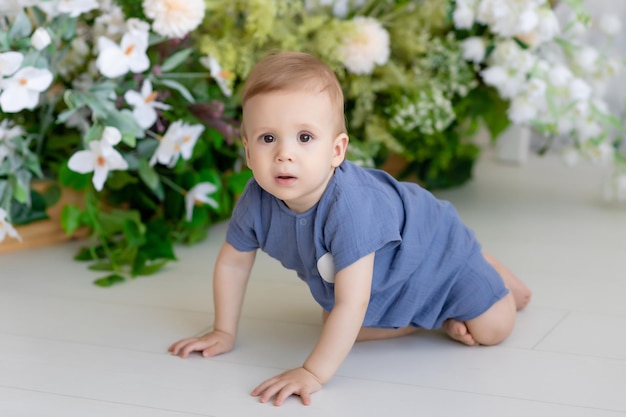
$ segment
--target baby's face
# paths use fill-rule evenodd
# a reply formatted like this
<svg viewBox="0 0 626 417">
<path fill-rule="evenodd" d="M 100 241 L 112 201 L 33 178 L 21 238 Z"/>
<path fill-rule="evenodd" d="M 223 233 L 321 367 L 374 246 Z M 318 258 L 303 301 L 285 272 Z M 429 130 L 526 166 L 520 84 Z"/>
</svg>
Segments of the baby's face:
<svg viewBox="0 0 626 417">
<path fill-rule="evenodd" d="M 255 179 L 263 189 L 280 199 L 293 211 L 303 212 L 311 208 L 319 201 L 336 167 L 343 161 L 348 141 L 346 133 L 336 134 L 338 122 L 336 113 L 327 94 L 296 90 L 266 93 L 255 96 L 248 100 L 243 108 L 244 120 L 244 144 L 246 148 L 247 163 L 253 172 Z"/>
</svg>

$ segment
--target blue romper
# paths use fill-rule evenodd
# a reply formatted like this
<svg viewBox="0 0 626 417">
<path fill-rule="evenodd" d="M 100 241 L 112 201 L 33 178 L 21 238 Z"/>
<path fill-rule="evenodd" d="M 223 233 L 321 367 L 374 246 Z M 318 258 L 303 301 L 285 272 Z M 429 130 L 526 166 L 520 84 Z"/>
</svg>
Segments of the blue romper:
<svg viewBox="0 0 626 417">
<path fill-rule="evenodd" d="M 361 168 L 346 160 L 336 169 L 319 203 L 304 213 L 293 212 L 280 200 L 263 190 L 254 179 L 250 180 L 234 209 L 225 240 L 239 251 L 251 251 L 259 248 L 281 262 L 284 267 L 294 270 L 309 287 L 314 299 L 328 312 L 334 306 L 334 274 L 374 251 L 375 253 L 371 296 L 363 325 L 369 327 L 392 328 L 411 326 L 431 329 L 440 327 L 447 318 L 466 321 L 477 317 L 508 293 L 500 276 L 484 258 L 473 232 L 464 225 L 451 203 L 439 200 L 416 184 L 398 181 L 384 171 Z"/>
</svg>

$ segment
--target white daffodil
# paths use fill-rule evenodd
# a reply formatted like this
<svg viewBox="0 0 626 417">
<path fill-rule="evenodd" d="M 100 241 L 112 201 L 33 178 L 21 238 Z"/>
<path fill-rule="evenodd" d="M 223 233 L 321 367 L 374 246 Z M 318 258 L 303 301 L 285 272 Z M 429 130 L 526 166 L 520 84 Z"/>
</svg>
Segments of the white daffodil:
<svg viewBox="0 0 626 417">
<path fill-rule="evenodd" d="M 24 56 L 22 53 L 11 51 L 8 52 L 0 53 L 0 80 L 4 77 L 8 77 L 17 71 L 23 62 Z"/>
<path fill-rule="evenodd" d="M 225 96 L 229 97 L 232 95 L 232 91 L 229 86 L 230 81 L 234 75 L 228 71 L 224 71 L 218 61 L 214 57 L 208 56 L 200 58 L 200 62 L 205 68 L 209 69 L 211 77 L 216 81 L 222 92 Z"/>
<path fill-rule="evenodd" d="M 7 235 L 16 239 L 21 242 L 22 241 L 21 237 L 12 225 L 8 220 L 6 211 L 0 207 L 0 243 L 5 239 Z"/>
<path fill-rule="evenodd" d="M 69 168 L 74 171 L 82 174 L 94 172 L 92 181 L 96 190 L 101 191 L 108 175 L 109 171 L 116 170 L 124 170 L 128 169 L 128 164 L 122 155 L 112 147 L 121 141 L 121 134 L 118 129 L 111 127 L 106 127 L 103 132 L 102 139 L 89 142 L 89 150 L 78 151 L 70 157 L 68 164 Z"/>
<path fill-rule="evenodd" d="M 186 212 L 186 220 L 191 221 L 193 213 L 193 208 L 196 204 L 200 204 L 205 203 L 216 209 L 218 208 L 218 203 L 212 198 L 208 197 L 208 195 L 214 193 L 217 189 L 215 185 L 211 183 L 207 182 L 197 183 L 191 190 L 189 190 L 185 196 Z"/>
<path fill-rule="evenodd" d="M 96 63 L 97 69 L 105 76 L 109 78 L 115 78 L 123 75 L 131 71 L 134 73 L 139 73 L 147 70 L 150 66 L 150 62 L 146 53 L 148 46 L 148 38 L 147 33 L 136 31 L 132 31 L 123 35 L 120 45 L 105 37 L 100 37 L 98 41 L 99 54 Z"/>
<path fill-rule="evenodd" d="M 40 93 L 48 89 L 53 80 L 53 75 L 49 70 L 30 67 L 26 67 L 19 70 L 11 77 L 0 81 L 1 86 L 4 90 L 0 96 L 0 107 L 4 113 L 15 113 L 25 109 L 34 109 L 38 103 Z"/>
<path fill-rule="evenodd" d="M 156 109 L 168 110 L 172 107 L 156 100 L 158 93 L 157 91 L 153 91 L 152 84 L 149 80 L 145 80 L 142 85 L 141 92 L 130 90 L 125 93 L 124 98 L 133 108 L 132 114 L 137 122 L 143 129 L 147 129 L 154 125 L 157 119 L 157 113 Z"/>
<path fill-rule="evenodd" d="M 48 1 L 39 1 L 37 5 L 40 8 L 47 14 L 52 17 L 62 14 L 69 14 L 69 16 L 74 18 L 99 7 L 98 0 L 50 0 Z"/>
<path fill-rule="evenodd" d="M 47 47 L 51 42 L 51 38 L 49 33 L 46 28 L 42 27 L 38 27 L 33 33 L 31 37 L 31 43 L 34 48 L 38 50 L 41 50 Z"/>
<path fill-rule="evenodd" d="M 158 163 L 172 167 L 175 165 L 179 157 L 182 156 L 184 160 L 188 160 L 191 156 L 196 142 L 205 128 L 201 125 L 189 125 L 179 120 L 171 124 L 164 135 L 160 140 L 159 146 L 150 161 L 150 165 L 154 165 Z"/>
</svg>

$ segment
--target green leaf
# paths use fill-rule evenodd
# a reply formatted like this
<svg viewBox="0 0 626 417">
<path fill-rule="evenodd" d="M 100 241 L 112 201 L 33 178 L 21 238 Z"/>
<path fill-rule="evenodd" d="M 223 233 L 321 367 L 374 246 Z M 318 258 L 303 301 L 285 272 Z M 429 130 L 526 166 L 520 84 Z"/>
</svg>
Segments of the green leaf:
<svg viewBox="0 0 626 417">
<path fill-rule="evenodd" d="M 169 226 L 165 220 L 152 220 L 147 225 L 146 238 L 146 242 L 139 250 L 140 254 L 145 255 L 148 260 L 167 259 L 176 260 L 171 239 Z"/>
<path fill-rule="evenodd" d="M 61 224 L 66 233 L 69 235 L 71 234 L 81 226 L 82 222 L 82 210 L 78 207 L 74 205 L 64 205 L 61 215 Z"/>
<path fill-rule="evenodd" d="M 122 276 L 118 274 L 112 274 L 99 279 L 98 279 L 94 281 L 94 284 L 101 287 L 110 287 L 116 284 L 123 283 L 126 279 Z"/>
<path fill-rule="evenodd" d="M 23 37 L 28 37 L 32 31 L 32 27 L 30 21 L 24 11 L 23 11 L 18 14 L 9 31 L 9 37 L 12 39 Z"/>
<path fill-rule="evenodd" d="M 164 191 L 158 174 L 154 168 L 147 161 L 143 159 L 139 161 L 139 175 L 142 181 L 153 191 L 155 195 L 160 201 L 164 201 Z"/>
<path fill-rule="evenodd" d="M 159 260 L 144 265 L 136 270 L 133 271 L 134 275 L 138 275 L 142 276 L 151 275 L 157 272 L 170 261 L 163 259 Z"/>
<path fill-rule="evenodd" d="M 118 128 L 123 134 L 122 140 L 128 145 L 135 148 L 136 142 L 135 138 L 144 138 L 145 134 L 144 129 L 141 128 L 130 112 L 126 111 L 121 112 L 114 109 L 109 112 L 104 119 L 104 124 Z"/>
<path fill-rule="evenodd" d="M 59 183 L 63 186 L 72 188 L 76 190 L 85 190 L 91 181 L 92 173 L 81 174 L 71 170 L 68 166 L 67 162 L 60 167 L 58 177 Z"/>
<path fill-rule="evenodd" d="M 187 101 L 191 103 L 195 103 L 195 100 L 193 96 L 185 86 L 176 81 L 163 79 L 158 81 L 157 83 L 173 89 L 179 92 Z"/>
<path fill-rule="evenodd" d="M 33 190 L 30 190 L 30 198 L 31 204 L 29 205 L 14 202 L 11 206 L 10 215 L 13 225 L 22 225 L 31 223 L 36 221 L 48 219 L 48 216 L 46 212 L 46 203 L 43 197 L 37 192 Z"/>
<path fill-rule="evenodd" d="M 234 173 L 226 178 L 226 183 L 228 188 L 235 194 L 241 194 L 243 191 L 246 185 L 252 176 L 252 171 L 247 169 L 240 172 Z"/>
<path fill-rule="evenodd" d="M 74 257 L 73 259 L 77 261 L 91 261 L 95 259 L 106 259 L 107 256 L 102 246 L 98 246 L 94 248 L 86 247 L 82 247 Z"/>
<path fill-rule="evenodd" d="M 107 261 L 102 261 L 104 262 L 98 262 L 89 266 L 88 268 L 89 270 L 98 271 L 113 271 L 114 269 L 113 265 L 111 262 Z"/>
<path fill-rule="evenodd" d="M 139 180 L 130 173 L 126 171 L 121 171 L 115 170 L 117 171 L 111 171 L 109 178 L 107 180 L 107 187 L 113 190 L 120 190 L 126 186 L 130 184 L 136 184 Z"/>
<path fill-rule="evenodd" d="M 193 51 L 192 48 L 188 48 L 177 52 L 166 59 L 161 67 L 163 72 L 169 72 L 181 64 L 190 56 Z"/>
<path fill-rule="evenodd" d="M 135 148 L 137 142 L 136 138 L 133 134 L 129 133 L 123 133 L 122 136 L 122 142 L 126 144 L 132 148 Z"/>
<path fill-rule="evenodd" d="M 135 248 L 139 247 L 145 243 L 146 239 L 144 235 L 145 233 L 145 227 L 143 224 L 127 219 L 123 223 L 123 232 L 129 247 L 131 248 Z"/>
</svg>

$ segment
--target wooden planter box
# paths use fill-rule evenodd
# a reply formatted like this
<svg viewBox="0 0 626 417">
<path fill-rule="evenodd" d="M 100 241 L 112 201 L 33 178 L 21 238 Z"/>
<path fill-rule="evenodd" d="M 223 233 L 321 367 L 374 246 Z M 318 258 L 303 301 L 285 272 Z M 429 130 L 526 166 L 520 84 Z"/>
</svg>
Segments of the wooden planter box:
<svg viewBox="0 0 626 417">
<path fill-rule="evenodd" d="M 77 238 L 83 238 L 87 236 L 88 230 L 82 228 L 69 236 L 66 234 L 61 225 L 60 219 L 63 208 L 66 204 L 71 204 L 83 206 L 83 194 L 71 189 L 63 189 L 60 200 L 53 206 L 48 208 L 47 212 L 49 219 L 39 221 L 28 224 L 15 227 L 22 239 L 22 241 L 6 236 L 4 241 L 0 242 L 0 254 L 26 249 L 55 244 Z M 46 187 L 45 184 L 40 187 Z"/>
</svg>

